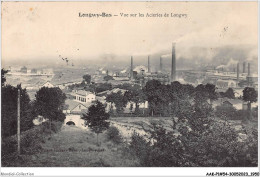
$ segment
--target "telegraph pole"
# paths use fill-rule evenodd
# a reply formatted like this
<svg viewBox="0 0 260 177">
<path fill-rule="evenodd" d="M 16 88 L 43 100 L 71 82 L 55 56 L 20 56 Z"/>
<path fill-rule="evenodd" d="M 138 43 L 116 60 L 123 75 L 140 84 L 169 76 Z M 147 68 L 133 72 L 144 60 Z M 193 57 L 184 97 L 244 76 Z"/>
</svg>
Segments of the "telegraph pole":
<svg viewBox="0 0 260 177">
<path fill-rule="evenodd" d="M 18 141 L 17 139 L 18 144 L 18 148 L 17 151 L 19 156 L 20 154 L 20 139 L 21 141 L 20 136 L 20 90 L 18 87 L 18 92 L 17 107 L 17 137 Z"/>
</svg>

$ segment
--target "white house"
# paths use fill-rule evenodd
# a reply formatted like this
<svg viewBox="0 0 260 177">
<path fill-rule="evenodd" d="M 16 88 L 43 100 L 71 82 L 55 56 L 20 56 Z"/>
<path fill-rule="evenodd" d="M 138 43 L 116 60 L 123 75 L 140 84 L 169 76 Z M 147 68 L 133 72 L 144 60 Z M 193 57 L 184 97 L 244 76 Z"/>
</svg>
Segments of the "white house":
<svg viewBox="0 0 260 177">
<path fill-rule="evenodd" d="M 84 103 L 90 103 L 96 100 L 96 95 L 93 93 L 88 91 L 82 90 L 76 90 L 72 92 L 71 95 L 75 101 L 81 102 Z"/>
</svg>

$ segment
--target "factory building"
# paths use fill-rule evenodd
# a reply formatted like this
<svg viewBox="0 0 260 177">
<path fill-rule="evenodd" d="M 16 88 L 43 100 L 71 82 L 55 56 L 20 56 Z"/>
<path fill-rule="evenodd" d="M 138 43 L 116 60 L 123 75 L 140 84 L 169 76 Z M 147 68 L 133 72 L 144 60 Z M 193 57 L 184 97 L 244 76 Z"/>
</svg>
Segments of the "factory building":
<svg viewBox="0 0 260 177">
<path fill-rule="evenodd" d="M 27 66 L 26 68 L 25 66 L 21 68 L 20 72 L 25 73 L 27 73 Z"/>
<path fill-rule="evenodd" d="M 136 82 L 143 86 L 150 80 L 157 80 L 161 82 L 163 84 L 167 84 L 171 82 L 176 81 L 176 60 L 175 47 L 175 43 L 173 43 L 172 50 L 172 58 L 171 71 L 170 76 L 168 73 L 164 73 L 162 56 L 161 58 L 160 56 L 160 67 L 158 72 L 152 72 L 151 69 L 150 56 L 148 56 L 147 62 L 147 66 L 148 70 L 146 73 L 145 70 L 142 70 L 138 73 L 133 73 L 136 71 L 133 71 L 134 66 L 133 65 L 133 56 L 131 56 L 130 70 L 129 73 L 129 79 Z"/>
<path fill-rule="evenodd" d="M 162 84 L 166 84 L 170 83 L 170 79 L 169 75 L 161 72 L 151 72 L 150 57 L 149 55 L 148 57 L 148 61 L 147 59 L 148 65 L 147 67 L 148 69 L 146 73 L 144 69 L 142 69 L 138 72 L 132 70 L 133 66 L 133 57 L 131 57 L 131 61 L 130 74 L 130 80 L 134 80 L 135 82 L 141 84 L 139 85 L 144 86 L 146 83 L 147 82 L 151 80 L 157 80 L 161 82 Z M 134 79 L 131 79 L 132 78 Z"/>
</svg>

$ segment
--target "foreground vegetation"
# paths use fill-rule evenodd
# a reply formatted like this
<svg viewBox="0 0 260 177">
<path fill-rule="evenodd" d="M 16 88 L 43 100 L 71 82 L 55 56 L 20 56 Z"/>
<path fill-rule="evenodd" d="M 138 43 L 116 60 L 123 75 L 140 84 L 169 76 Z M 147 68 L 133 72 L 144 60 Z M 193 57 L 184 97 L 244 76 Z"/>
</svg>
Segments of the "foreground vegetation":
<svg viewBox="0 0 260 177">
<path fill-rule="evenodd" d="M 36 126 L 28 130 L 21 133 L 21 156 L 17 156 L 17 137 L 16 135 L 1 139 L 2 148 L 1 149 L 1 158 L 2 166 L 4 166 L 2 167 L 17 166 L 12 163 L 16 162 L 20 164 L 19 165 L 23 166 L 23 157 L 34 154 L 40 153 L 43 148 L 43 144 L 48 141 L 52 138 L 52 133 L 56 133 L 59 132 L 62 126 L 62 122 L 57 122 L 55 121 L 50 124 L 49 122 L 45 122 L 39 126 Z"/>
<path fill-rule="evenodd" d="M 60 132 L 53 134 L 51 138 L 45 138 L 40 142 L 36 145 L 32 145 L 30 149 L 36 149 L 33 151 L 28 149 L 28 152 L 23 152 L 21 156 L 18 158 L 14 155 L 12 156 L 8 155 L 9 159 L 4 159 L 5 163 L 7 161 L 9 162 L 2 164 L 2 166 L 29 167 L 111 167 L 130 167 L 139 166 L 139 160 L 134 157 L 130 157 L 126 158 L 125 144 L 120 141 L 120 143 L 115 143 L 107 137 L 107 132 L 101 133 L 99 136 L 99 145 L 97 145 L 95 133 L 88 131 L 75 127 L 65 125 L 67 126 L 62 127 Z"/>
<path fill-rule="evenodd" d="M 26 137 L 23 131 L 22 146 L 22 155 L 17 158 L 16 153 L 8 153 L 10 145 L 2 147 L 5 151 L 2 160 L 2 166 L 46 167 L 161 167 L 165 166 L 174 167 L 217 167 L 236 167 L 257 166 L 257 130 L 254 124 L 243 124 L 243 130 L 249 137 L 243 141 L 240 140 L 239 133 L 226 122 L 219 122 L 214 120 L 210 127 L 199 135 L 196 131 L 191 130 L 187 123 L 183 122 L 177 124 L 176 129 L 164 129 L 165 124 L 157 124 L 152 127 L 151 135 L 148 139 L 141 135 L 134 132 L 128 141 L 117 128 L 111 126 L 104 132 L 99 134 L 99 142 L 96 141 L 96 134 L 89 129 L 84 130 L 74 126 L 64 126 L 58 131 L 59 124 L 53 125 L 55 133 L 50 136 L 49 127 L 45 125 L 39 126 L 31 132 L 28 131 L 28 135 L 35 134 L 32 140 L 31 136 Z M 16 148 L 15 141 L 16 137 L 12 137 L 10 141 L 11 147 Z M 151 124 L 156 122 L 151 118 Z M 164 122 L 167 123 L 169 118 Z"/>
</svg>

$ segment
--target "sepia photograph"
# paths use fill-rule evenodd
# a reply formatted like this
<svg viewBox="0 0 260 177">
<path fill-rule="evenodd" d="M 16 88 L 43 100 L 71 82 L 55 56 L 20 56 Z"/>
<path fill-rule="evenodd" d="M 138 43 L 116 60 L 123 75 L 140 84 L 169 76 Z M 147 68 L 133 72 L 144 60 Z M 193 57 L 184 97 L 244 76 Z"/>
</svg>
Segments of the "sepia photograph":
<svg viewBox="0 0 260 177">
<path fill-rule="evenodd" d="M 227 176 L 259 176 L 259 170 L 249 173 L 241 167 L 258 167 L 258 1 L 220 2 L 101 2 L 51 2 L 4 1 L 1 5 L 1 157 L 1 167 L 240 167 L 232 173 L 223 173 Z M 220 176 L 210 170 L 204 176 Z M 20 176 L 33 176 L 34 174 L 26 174 L 21 172 Z M 0 174 L 8 176 L 8 172 Z"/>
</svg>

